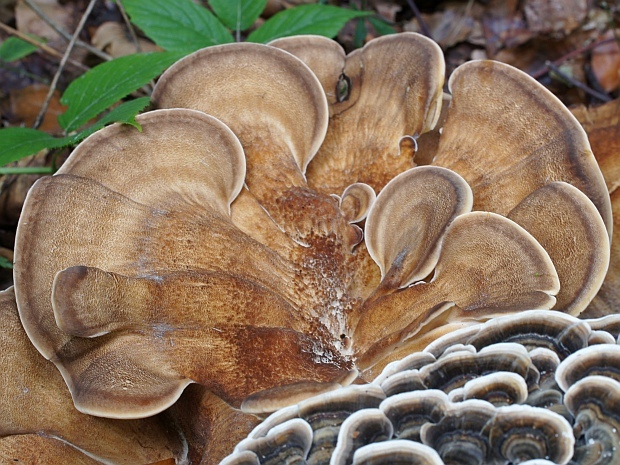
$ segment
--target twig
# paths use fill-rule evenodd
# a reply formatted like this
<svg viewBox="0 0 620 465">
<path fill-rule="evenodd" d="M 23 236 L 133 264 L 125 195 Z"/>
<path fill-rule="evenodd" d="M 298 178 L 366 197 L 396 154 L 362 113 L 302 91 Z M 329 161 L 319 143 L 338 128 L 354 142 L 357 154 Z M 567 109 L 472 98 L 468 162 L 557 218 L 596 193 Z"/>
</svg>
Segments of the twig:
<svg viewBox="0 0 620 465">
<path fill-rule="evenodd" d="M 55 49 L 34 39 L 27 35 L 1 22 L 0 23 L 0 28 L 6 32 L 19 38 L 35 46 L 48 54 L 56 58 L 63 59 L 63 54 Z M 72 59 L 68 59 L 68 63 L 84 71 L 90 70 L 90 68 Z"/>
<path fill-rule="evenodd" d="M 425 20 L 423 19 L 420 11 L 413 0 L 407 0 L 408 4 L 413 12 L 417 20 L 420 27 L 421 32 L 426 36 L 432 39 L 432 35 L 429 27 Z"/>
<path fill-rule="evenodd" d="M 71 40 L 71 35 L 55 23 L 45 13 L 38 5 L 31 0 L 24 0 L 27 6 L 31 9 L 46 23 L 67 41 Z M 93 54 L 104 60 L 108 61 L 112 59 L 113 57 L 89 44 L 77 39 L 76 45 L 86 49 Z"/>
<path fill-rule="evenodd" d="M 33 126 L 35 129 L 39 127 L 47 110 L 52 97 L 57 85 L 59 79 L 69 58 L 69 56 L 74 46 L 77 39 L 85 24 L 88 17 L 92 11 L 97 0 L 90 0 L 90 1 L 70 41 L 59 65 L 59 67 L 53 79 L 41 110 Z"/>
<path fill-rule="evenodd" d="M 593 89 L 587 86 L 581 82 L 576 80 L 567 74 L 562 71 L 554 64 L 550 62 L 547 62 L 546 65 L 549 69 L 551 71 L 573 86 L 578 88 L 582 90 L 588 94 L 604 102 L 608 102 L 612 100 L 608 95 L 604 94 Z"/>
<path fill-rule="evenodd" d="M 538 79 L 547 74 L 551 69 L 549 66 L 549 64 L 556 66 L 560 66 L 565 62 L 571 59 L 588 52 L 601 45 L 612 42 L 616 40 L 615 38 L 609 38 L 600 40 L 579 48 L 574 50 L 551 62 L 547 61 L 544 67 L 530 75 L 535 79 Z"/>
<path fill-rule="evenodd" d="M 128 28 L 133 42 L 136 47 L 137 54 L 142 52 L 142 50 L 137 35 L 130 21 L 123 4 L 121 0 L 117 0 L 116 3 L 125 23 Z"/>
</svg>

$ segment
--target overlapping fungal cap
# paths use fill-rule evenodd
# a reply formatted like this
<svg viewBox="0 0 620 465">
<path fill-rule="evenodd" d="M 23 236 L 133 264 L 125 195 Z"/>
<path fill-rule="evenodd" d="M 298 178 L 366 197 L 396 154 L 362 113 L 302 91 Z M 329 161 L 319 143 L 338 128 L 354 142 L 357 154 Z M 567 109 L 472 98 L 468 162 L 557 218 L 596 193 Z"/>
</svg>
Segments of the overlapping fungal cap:
<svg viewBox="0 0 620 465">
<path fill-rule="evenodd" d="M 70 394 L 54 365 L 39 354 L 28 339 L 19 320 L 13 289 L 0 292 L 0 364 L 3 374 L 3 381 L 0 387 L 0 457 L 5 464 L 19 460 L 25 463 L 75 463 L 80 464 L 105 463 L 131 464 L 140 463 L 152 463 L 171 458 L 181 461 L 185 459 L 182 441 L 169 431 L 161 417 L 140 420 L 124 421 L 91 417 L 75 410 Z"/>
<path fill-rule="evenodd" d="M 499 317 L 440 338 L 421 352 L 412 353 L 402 360 L 391 362 L 368 387 L 377 392 L 378 406 L 362 406 L 343 421 L 342 415 L 329 425 L 329 447 L 319 440 L 325 434 L 310 421 L 314 439 L 305 459 L 318 464 L 341 460 L 334 457 L 335 452 L 356 449 L 345 463 L 355 463 L 356 457 L 372 457 L 368 463 L 389 463 L 388 451 L 392 451 L 401 463 L 424 463 L 454 464 L 527 463 L 534 465 L 616 463 L 619 425 L 618 345 L 590 344 L 593 327 L 603 327 L 602 319 L 588 322 L 558 312 L 546 311 L 531 311 L 516 315 Z M 286 421 L 301 419 L 301 403 L 272 414 L 249 437 L 266 437 L 271 429 Z M 353 386 L 305 400 L 303 404 L 312 406 L 318 417 L 331 418 L 332 400 L 346 395 L 350 388 L 361 390 L 365 386 Z M 375 440 L 391 430 L 393 436 L 376 442 L 364 431 L 376 432 Z M 343 427 L 355 423 L 359 437 Z M 353 436 L 367 442 L 367 446 L 347 439 Z M 378 462 L 371 461 L 375 449 Z M 236 458 L 236 451 L 228 459 Z M 499 342 L 504 338 L 512 342 Z"/>
<path fill-rule="evenodd" d="M 309 37 L 279 41 L 271 45 L 233 44 L 201 50 L 172 66 L 159 81 L 152 98 L 158 110 L 139 116 L 142 133 L 121 125 L 110 126 L 81 143 L 57 175 L 39 182 L 30 193 L 18 230 L 15 278 L 20 315 L 32 343 L 59 368 L 80 410 L 109 417 L 149 416 L 173 404 L 189 383 L 199 383 L 205 391 L 187 398 L 204 406 L 204 415 L 174 421 L 198 443 L 214 440 L 197 432 L 197 425 L 231 420 L 225 445 L 247 432 L 251 412 L 263 414 L 292 403 L 296 408 L 279 412 L 251 435 L 252 446 L 230 459 L 253 464 L 260 455 L 278 461 L 288 438 L 295 438 L 295 459 L 334 452 L 345 462 L 355 461 L 356 452 L 405 428 L 439 438 L 470 414 L 458 405 L 486 405 L 488 431 L 475 441 L 473 456 L 491 460 L 525 460 L 546 453 L 564 462 L 566 443 L 533 441 L 522 453 L 512 448 L 520 434 L 498 427 L 501 405 L 511 404 L 510 415 L 529 417 L 521 402 L 552 411 L 544 426 L 525 421 L 523 428 L 562 433 L 561 391 L 548 374 L 564 358 L 588 345 L 610 343 L 612 335 L 548 308 L 578 315 L 596 292 L 609 260 L 609 199 L 601 193 L 598 172 L 582 132 L 549 93 L 511 68 L 483 61 L 465 65 L 451 80 L 453 95 L 433 166 L 412 168 L 417 137 L 436 125 L 442 98 L 443 65 L 438 47 L 415 33 L 380 38 L 347 57 L 332 41 Z M 389 366 L 372 386 L 388 397 L 407 392 L 444 390 L 449 400 L 440 419 L 424 411 L 407 426 L 395 425 L 379 404 L 337 411 L 338 423 L 319 427 L 325 396 L 339 392 L 358 374 L 368 382 Z M 533 313 L 478 326 L 478 322 L 535 308 Z M 389 364 L 448 334 L 420 355 Z M 507 118 L 518 121 L 509 138 L 499 130 L 512 126 Z M 505 154 L 493 144 L 508 139 Z M 446 383 L 434 378 L 435 371 L 447 374 Z M 193 453 L 212 450 L 203 443 Z M 375 419 L 365 424 L 363 410 Z M 521 345 L 500 348 L 500 341 Z"/>
<path fill-rule="evenodd" d="M 148 416 L 172 404 L 190 381 L 200 382 L 229 402 L 238 403 L 251 392 L 304 379 L 327 380 L 337 377 L 348 364 L 332 348 L 306 335 L 317 325 L 295 308 L 311 305 L 313 288 L 296 290 L 299 270 L 277 253 L 249 237 L 234 226 L 229 215 L 229 205 L 242 188 L 246 168 L 242 147 L 230 129 L 213 117 L 190 109 L 158 110 L 139 116 L 142 133 L 117 124 L 97 133 L 79 146 L 58 175 L 41 180 L 31 191 L 18 233 L 16 276 L 22 321 L 36 347 L 59 367 L 81 411 L 114 417 Z M 315 358 L 321 353 L 333 360 L 318 365 Z M 110 377 L 109 366 L 123 367 L 122 372 Z M 271 359 L 281 353 L 288 355 L 276 366 Z M 148 156 L 149 165 L 136 164 L 136 160 Z M 106 227 L 94 226 L 92 214 Z M 256 369 L 265 375 L 259 378 L 252 374 Z M 255 308 L 270 308 L 269 312 L 256 312 Z"/>
<path fill-rule="evenodd" d="M 330 122 L 326 137 L 313 163 L 309 165 L 307 175 L 310 186 L 323 192 L 340 194 L 350 183 L 363 182 L 378 190 L 399 173 L 414 166 L 412 152 L 400 149 L 399 142 L 404 135 L 416 138 L 434 127 L 441 110 L 445 67 L 439 45 L 416 33 L 403 33 L 378 38 L 346 56 L 342 48 L 332 40 L 316 36 L 289 37 L 275 40 L 269 44 L 287 51 L 299 57 L 313 70 L 321 82 L 329 104 Z"/>
</svg>

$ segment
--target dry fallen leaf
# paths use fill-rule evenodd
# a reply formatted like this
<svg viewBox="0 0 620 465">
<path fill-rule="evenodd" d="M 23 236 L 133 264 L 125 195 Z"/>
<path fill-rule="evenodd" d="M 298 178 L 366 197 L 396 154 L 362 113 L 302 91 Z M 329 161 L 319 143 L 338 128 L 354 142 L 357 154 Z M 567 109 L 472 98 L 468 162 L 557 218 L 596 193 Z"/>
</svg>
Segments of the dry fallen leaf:
<svg viewBox="0 0 620 465">
<path fill-rule="evenodd" d="M 93 46 L 107 53 L 115 58 L 139 52 L 144 52 L 161 51 L 161 49 L 151 42 L 144 39 L 138 39 L 140 50 L 138 50 L 127 29 L 124 25 L 114 22 L 104 22 L 98 27 L 93 36 L 91 41 Z"/>
<path fill-rule="evenodd" d="M 613 41 L 598 46 L 592 51 L 591 60 L 592 71 L 603 89 L 607 92 L 611 92 L 620 87 L 620 46 L 617 41 Z M 614 38 L 614 32 L 610 30 L 606 34 L 601 37 L 601 40 Z M 620 35 L 620 29 L 616 32 Z"/>
<path fill-rule="evenodd" d="M 20 89 L 10 91 L 10 105 L 12 114 L 19 124 L 23 124 L 29 128 L 33 125 L 43 105 L 49 90 L 48 86 L 41 84 L 34 84 Z M 62 132 L 62 128 L 58 124 L 57 117 L 65 111 L 67 107 L 60 103 L 60 93 L 55 91 L 49 105 L 42 124 L 38 129 L 53 134 L 58 134 Z"/>
<path fill-rule="evenodd" d="M 526 0 L 524 7 L 525 17 L 531 31 L 537 33 L 547 34 L 556 33 L 563 33 L 564 36 L 577 28 L 586 18 L 588 11 L 588 4 L 587 0 Z"/>
</svg>

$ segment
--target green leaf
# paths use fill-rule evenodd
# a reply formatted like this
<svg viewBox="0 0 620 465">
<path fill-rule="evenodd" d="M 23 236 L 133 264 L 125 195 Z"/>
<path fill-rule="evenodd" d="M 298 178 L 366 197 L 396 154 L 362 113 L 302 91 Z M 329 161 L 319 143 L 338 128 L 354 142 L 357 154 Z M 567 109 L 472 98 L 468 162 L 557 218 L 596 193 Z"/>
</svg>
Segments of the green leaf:
<svg viewBox="0 0 620 465">
<path fill-rule="evenodd" d="M 44 132 L 38 130 L 27 128 L 7 128 L 0 130 L 0 166 L 13 162 L 47 148 L 58 148 L 69 144 L 68 138 L 56 138 Z"/>
<path fill-rule="evenodd" d="M 340 30 L 349 20 L 359 17 L 372 15 L 373 12 L 355 11 L 328 5 L 312 4 L 314 5 L 303 5 L 279 12 L 250 34 L 247 39 L 248 41 L 265 43 L 280 37 L 303 34 L 315 34 L 332 38 L 337 35 Z"/>
<path fill-rule="evenodd" d="M 0 129 L 0 166 L 13 162 L 47 148 L 58 148 L 76 144 L 109 123 L 118 122 L 132 125 L 141 130 L 140 126 L 135 119 L 136 114 L 150 104 L 149 97 L 143 97 L 122 104 L 112 110 L 104 117 L 88 128 L 72 136 L 57 138 L 38 130 L 27 128 L 14 128 Z"/>
<path fill-rule="evenodd" d="M 37 50 L 37 47 L 23 40 L 16 37 L 8 37 L 0 46 L 0 60 L 7 62 L 10 62 L 18 60 L 32 53 Z"/>
<path fill-rule="evenodd" d="M 0 256 L 0 268 L 11 269 L 13 268 L 13 264 L 6 258 L 2 256 Z"/>
<path fill-rule="evenodd" d="M 116 102 L 138 89 L 156 77 L 181 56 L 177 53 L 158 52 L 154 53 L 129 55 L 101 64 L 90 70 L 71 83 L 63 95 L 61 102 L 69 107 L 67 111 L 58 118 L 60 124 L 67 132 L 71 132 L 79 128 L 89 120 L 93 118 Z"/>
<path fill-rule="evenodd" d="M 93 125 L 75 135 L 70 137 L 70 141 L 71 145 L 76 144 L 98 130 L 102 128 L 107 124 L 115 122 L 132 125 L 141 131 L 141 127 L 135 119 L 136 115 L 151 103 L 149 97 L 142 97 L 124 103 L 115 108 Z"/>
<path fill-rule="evenodd" d="M 226 43 L 233 42 L 233 37 L 223 24 L 207 9 L 188 0 L 123 0 L 123 4 L 133 23 L 140 27 L 148 37 L 152 39 L 156 44 L 169 51 L 175 51 L 189 53 L 204 47 Z"/>
<path fill-rule="evenodd" d="M 367 18 L 370 23 L 374 28 L 381 36 L 388 35 L 396 33 L 396 30 L 384 20 L 377 16 L 372 16 Z"/>
<path fill-rule="evenodd" d="M 268 0 L 209 0 L 209 4 L 217 16 L 226 26 L 234 31 L 242 31 L 251 27 L 264 9 Z"/>
</svg>

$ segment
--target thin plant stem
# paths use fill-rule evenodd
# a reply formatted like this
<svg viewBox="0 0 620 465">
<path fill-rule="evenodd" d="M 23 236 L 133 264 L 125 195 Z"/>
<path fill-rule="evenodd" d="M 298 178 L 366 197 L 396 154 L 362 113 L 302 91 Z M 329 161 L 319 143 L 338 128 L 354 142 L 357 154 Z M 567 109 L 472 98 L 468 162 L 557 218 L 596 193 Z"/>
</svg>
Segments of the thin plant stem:
<svg viewBox="0 0 620 465">
<path fill-rule="evenodd" d="M 130 21 L 125 9 L 121 0 L 116 0 L 116 3 L 125 23 L 128 28 L 133 42 L 136 47 L 137 54 L 142 52 L 142 50 L 137 35 Z"/>
<path fill-rule="evenodd" d="M 40 42 L 21 32 L 1 22 L 0 23 L 0 28 L 11 35 L 15 36 L 36 47 L 40 49 L 46 53 L 56 58 L 62 59 L 64 54 L 45 44 Z M 84 71 L 90 70 L 90 68 L 72 59 L 68 59 L 68 63 Z"/>
<path fill-rule="evenodd" d="M 79 35 L 85 24 L 88 17 L 92 11 L 97 0 L 90 0 L 90 1 L 68 45 L 62 58 L 57 71 L 53 79 L 41 110 L 33 126 L 34 129 L 38 128 L 41 124 L 46 113 L 50 102 L 57 85 L 59 79 L 69 58 L 71 52 Z"/>
<path fill-rule="evenodd" d="M 420 11 L 417 6 L 413 0 L 407 0 L 407 2 L 413 12 L 420 27 L 422 34 L 432 39 L 432 35 L 429 26 L 423 18 Z"/>
<path fill-rule="evenodd" d="M 612 100 L 609 96 L 603 93 L 597 91 L 589 87 L 583 83 L 576 80 L 567 74 L 560 70 L 558 66 L 550 62 L 547 62 L 546 66 L 554 73 L 571 85 L 578 88 L 582 90 L 588 94 L 604 102 L 608 102 Z"/>
</svg>

